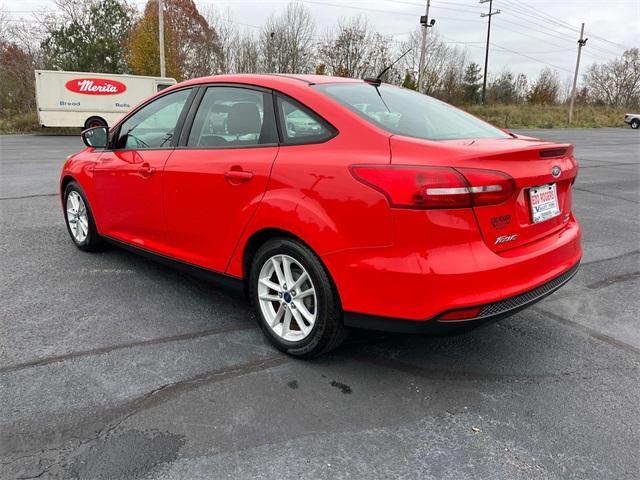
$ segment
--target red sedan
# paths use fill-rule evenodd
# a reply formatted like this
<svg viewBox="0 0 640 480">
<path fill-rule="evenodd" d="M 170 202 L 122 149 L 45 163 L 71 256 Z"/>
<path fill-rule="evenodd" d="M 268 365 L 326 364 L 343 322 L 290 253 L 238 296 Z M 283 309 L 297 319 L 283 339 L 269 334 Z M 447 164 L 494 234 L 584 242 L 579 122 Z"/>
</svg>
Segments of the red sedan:
<svg viewBox="0 0 640 480">
<path fill-rule="evenodd" d="M 339 345 L 350 327 L 416 332 L 427 332 L 466 328 L 508 316 L 559 288 L 575 274 L 581 257 L 581 229 L 572 212 L 572 188 L 578 169 L 571 144 L 556 144 L 505 132 L 431 97 L 378 82 L 305 75 L 230 75 L 196 79 L 170 87 L 140 105 L 109 130 L 99 127 L 82 132 L 87 148 L 67 159 L 60 178 L 63 208 L 70 236 L 80 250 L 97 250 L 105 240 L 244 290 L 255 306 L 262 329 L 275 346 L 295 356 L 316 356 Z"/>
</svg>

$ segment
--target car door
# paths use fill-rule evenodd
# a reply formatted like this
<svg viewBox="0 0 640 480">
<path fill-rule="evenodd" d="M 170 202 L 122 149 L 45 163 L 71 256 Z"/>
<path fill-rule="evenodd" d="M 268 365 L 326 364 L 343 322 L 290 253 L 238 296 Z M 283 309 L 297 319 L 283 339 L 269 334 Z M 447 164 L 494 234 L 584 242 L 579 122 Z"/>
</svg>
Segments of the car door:
<svg viewBox="0 0 640 480">
<path fill-rule="evenodd" d="M 150 250 L 161 251 L 166 248 L 167 234 L 163 206 L 163 171 L 165 163 L 173 150 L 181 115 L 185 114 L 194 89 L 183 89 L 162 95 L 143 106 L 127 118 L 119 127 L 112 140 L 112 149 L 104 151 L 94 169 L 94 180 L 96 200 L 101 216 L 101 234 Z"/>
<path fill-rule="evenodd" d="M 202 90 L 189 115 L 193 119 L 189 130 L 182 133 L 181 144 L 167 161 L 165 168 L 164 202 L 172 256 L 203 267 L 223 272 L 243 230 L 259 203 L 266 189 L 272 165 L 278 153 L 278 139 L 272 95 L 270 91 L 242 86 L 214 85 Z"/>
</svg>

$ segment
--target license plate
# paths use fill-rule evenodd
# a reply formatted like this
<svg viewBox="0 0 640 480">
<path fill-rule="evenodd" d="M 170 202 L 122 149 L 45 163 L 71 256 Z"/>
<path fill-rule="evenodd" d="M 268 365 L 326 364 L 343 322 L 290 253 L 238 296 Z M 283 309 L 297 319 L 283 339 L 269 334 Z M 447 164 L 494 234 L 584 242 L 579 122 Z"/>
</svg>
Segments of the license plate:
<svg viewBox="0 0 640 480">
<path fill-rule="evenodd" d="M 530 188 L 529 193 L 532 213 L 533 223 L 539 223 L 560 215 L 559 203 L 558 202 L 556 184 L 549 184 Z"/>
</svg>

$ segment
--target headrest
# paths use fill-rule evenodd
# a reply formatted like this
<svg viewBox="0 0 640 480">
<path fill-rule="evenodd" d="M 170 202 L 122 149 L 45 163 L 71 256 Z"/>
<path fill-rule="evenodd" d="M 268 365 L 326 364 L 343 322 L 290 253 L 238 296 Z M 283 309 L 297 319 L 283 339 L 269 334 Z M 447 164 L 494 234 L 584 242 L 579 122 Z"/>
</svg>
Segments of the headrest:
<svg viewBox="0 0 640 480">
<path fill-rule="evenodd" d="M 253 133 L 258 134 L 260 131 L 260 127 L 261 121 L 257 105 L 254 103 L 245 102 L 247 103 L 236 103 L 230 108 L 227 119 L 227 131 L 229 134 L 242 135 Z"/>
</svg>

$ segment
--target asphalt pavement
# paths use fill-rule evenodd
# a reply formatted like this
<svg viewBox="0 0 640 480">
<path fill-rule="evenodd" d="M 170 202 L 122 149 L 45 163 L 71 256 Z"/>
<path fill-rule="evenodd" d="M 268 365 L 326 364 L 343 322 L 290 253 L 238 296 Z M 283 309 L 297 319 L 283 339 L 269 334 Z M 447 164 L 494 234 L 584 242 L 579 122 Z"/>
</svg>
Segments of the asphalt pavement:
<svg viewBox="0 0 640 480">
<path fill-rule="evenodd" d="M 627 129 L 526 131 L 527 135 L 574 143 L 581 170 L 574 191 L 574 211 L 584 227 L 584 256 L 581 270 L 569 284 L 535 306 L 501 322 L 460 336 L 438 337 L 359 333 L 338 350 L 317 360 L 301 361 L 284 356 L 266 343 L 245 300 L 158 264 L 113 247 L 97 255 L 78 251 L 67 236 L 57 192 L 59 171 L 66 156 L 82 147 L 79 137 L 0 136 L 0 478 L 173 479 L 372 479 L 376 478 L 475 479 L 636 479 L 640 477 L 640 133 Z"/>
</svg>

